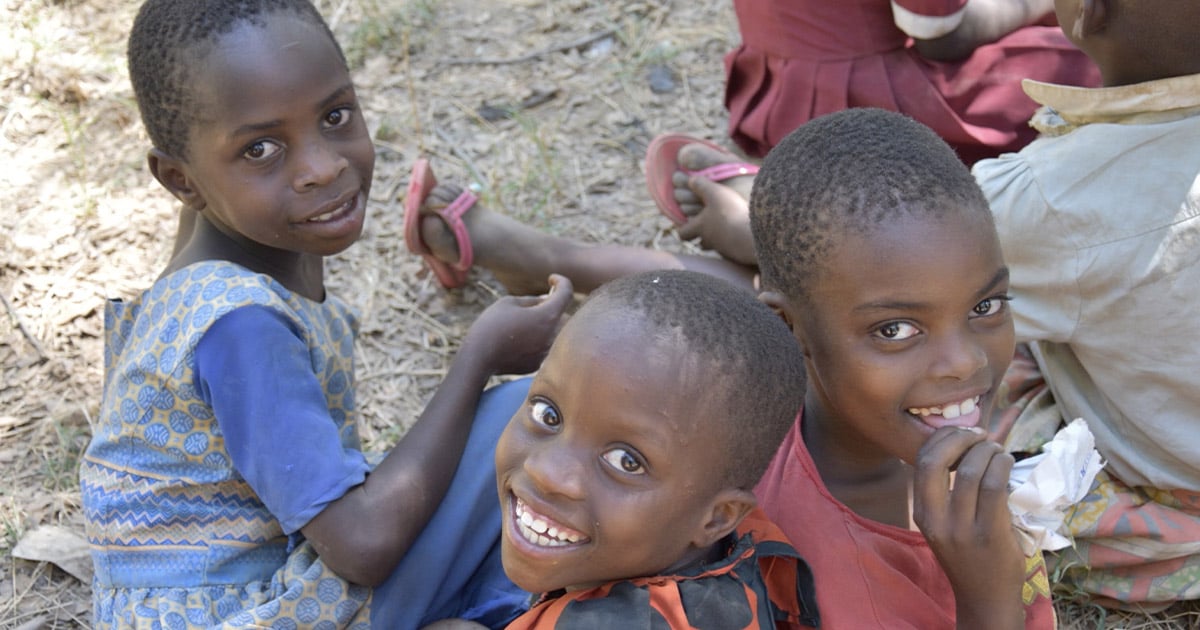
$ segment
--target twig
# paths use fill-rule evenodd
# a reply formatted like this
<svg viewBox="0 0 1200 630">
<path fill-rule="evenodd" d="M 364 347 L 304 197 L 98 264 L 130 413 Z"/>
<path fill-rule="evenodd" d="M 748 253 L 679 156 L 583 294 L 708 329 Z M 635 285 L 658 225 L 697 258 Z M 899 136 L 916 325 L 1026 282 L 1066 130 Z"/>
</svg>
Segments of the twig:
<svg viewBox="0 0 1200 630">
<path fill-rule="evenodd" d="M 22 320 L 8 300 L 4 293 L 0 291 L 0 302 L 3 302 L 5 308 L 10 318 L 15 324 L 25 338 L 34 348 L 38 356 L 37 365 L 45 363 L 48 359 L 40 343 L 28 330 L 24 325 Z"/>
<path fill-rule="evenodd" d="M 603 39 L 614 35 L 616 30 L 610 28 L 587 35 L 572 41 L 516 57 L 506 58 L 491 57 L 473 58 L 443 58 L 438 62 L 453 65 L 497 65 L 523 63 L 534 60 L 546 55 L 583 47 Z"/>
<path fill-rule="evenodd" d="M 410 43 L 409 38 L 410 32 L 407 26 L 401 32 L 402 65 L 403 64 L 406 83 L 406 88 L 412 112 L 415 137 L 418 139 L 418 149 L 420 153 L 425 153 L 424 139 L 420 116 L 421 110 L 416 94 L 409 50 Z"/>
</svg>

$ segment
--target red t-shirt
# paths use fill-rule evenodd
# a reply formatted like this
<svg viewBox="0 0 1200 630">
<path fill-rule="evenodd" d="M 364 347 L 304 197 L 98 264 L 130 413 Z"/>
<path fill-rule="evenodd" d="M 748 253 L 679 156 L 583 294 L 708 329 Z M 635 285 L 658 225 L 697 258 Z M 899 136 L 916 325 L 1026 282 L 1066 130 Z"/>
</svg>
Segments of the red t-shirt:
<svg viewBox="0 0 1200 630">
<path fill-rule="evenodd" d="M 818 604 L 824 630 L 884 628 L 891 630 L 938 630 L 955 628 L 955 598 L 949 581 L 921 533 L 888 525 L 859 516 L 832 496 L 826 488 L 804 444 L 798 419 L 788 434 L 755 491 L 767 516 L 776 523 L 811 567 L 816 580 Z M 1056 628 L 1056 623 L 1044 560 L 1040 554 L 1026 560 L 1026 581 L 1023 591 L 1027 629 Z"/>
</svg>

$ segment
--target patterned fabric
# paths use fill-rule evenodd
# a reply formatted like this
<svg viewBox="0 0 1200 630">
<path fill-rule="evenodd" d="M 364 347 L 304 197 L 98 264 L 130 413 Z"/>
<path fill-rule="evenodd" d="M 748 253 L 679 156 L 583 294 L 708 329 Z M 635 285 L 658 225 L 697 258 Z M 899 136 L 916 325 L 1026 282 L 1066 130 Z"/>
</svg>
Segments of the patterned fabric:
<svg viewBox="0 0 1200 630">
<path fill-rule="evenodd" d="M 593 630 L 599 628 L 633 628 L 686 630 L 703 628 L 740 629 L 820 627 L 812 572 L 775 526 L 757 508 L 741 525 L 728 542 L 729 550 L 724 560 L 680 574 L 611 582 L 594 588 L 544 596 L 532 609 L 509 625 L 507 630 Z"/>
<path fill-rule="evenodd" d="M 163 277 L 135 301 L 109 301 L 106 311 L 105 383 L 100 417 L 81 465 L 82 498 L 95 568 L 94 611 L 96 627 L 194 628 L 254 626 L 332 628 L 368 628 L 370 590 L 350 584 L 321 564 L 311 547 L 285 535 L 281 525 L 234 468 L 219 425 L 199 389 L 194 358 L 197 344 L 214 323 L 237 308 L 261 306 L 281 315 L 309 347 L 310 369 L 324 386 L 328 410 L 345 449 L 358 449 L 353 392 L 353 345 L 357 322 L 346 306 L 332 297 L 320 304 L 294 294 L 270 278 L 226 262 L 201 262 Z"/>
<path fill-rule="evenodd" d="M 1200 598 L 1200 493 L 1126 485 L 1106 470 L 1101 470 L 1087 496 L 1068 510 L 1062 533 L 1073 538 L 1073 546 L 1046 556 L 1046 562 L 1057 584 L 1064 585 L 1069 593 L 1088 593 L 1102 603 L 1132 602 L 1152 609 L 1155 604 Z M 1063 425 L 1062 414 L 1031 356 L 1020 345 L 1015 360 L 1005 376 L 1006 391 L 1011 393 L 993 419 L 993 437 L 1002 441 L 1009 452 L 1035 454 Z"/>
</svg>

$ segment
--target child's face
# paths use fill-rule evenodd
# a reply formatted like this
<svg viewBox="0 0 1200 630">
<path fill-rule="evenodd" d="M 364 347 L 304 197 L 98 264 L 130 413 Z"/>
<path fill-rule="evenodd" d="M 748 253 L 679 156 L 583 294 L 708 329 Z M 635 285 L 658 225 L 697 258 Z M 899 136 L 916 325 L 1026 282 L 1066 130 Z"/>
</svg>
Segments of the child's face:
<svg viewBox="0 0 1200 630">
<path fill-rule="evenodd" d="M 611 580 L 657 575 L 677 567 L 701 546 L 707 548 L 712 543 L 697 543 L 720 492 L 726 454 L 711 431 L 714 403 L 704 384 L 720 377 L 695 362 L 680 344 L 652 338 L 639 317 L 613 313 L 593 314 L 585 320 L 573 319 L 558 337 L 531 388 L 526 404 L 516 413 L 499 440 L 496 451 L 498 486 L 503 515 L 502 556 L 507 575 L 521 588 L 535 593 L 588 587 Z"/>
<path fill-rule="evenodd" d="M 813 282 L 810 300 L 794 313 L 797 337 L 807 351 L 810 388 L 806 400 L 805 417 L 815 419 L 853 453 L 869 457 L 898 458 L 913 464 L 918 449 L 939 426 L 984 426 L 1014 349 L 1014 331 L 1007 300 L 1008 274 L 993 226 L 980 214 L 957 213 L 947 218 L 911 217 L 893 220 L 867 234 L 848 234 L 837 241 Z"/>
<path fill-rule="evenodd" d="M 189 158 L 184 167 L 203 213 L 223 233 L 258 255 L 273 258 L 280 250 L 324 256 L 342 251 L 360 237 L 374 167 L 374 150 L 350 78 L 330 38 L 318 27 L 292 15 L 268 14 L 265 26 L 243 24 L 224 36 L 207 56 L 197 60 L 196 95 L 200 116 L 189 137 Z"/>
</svg>

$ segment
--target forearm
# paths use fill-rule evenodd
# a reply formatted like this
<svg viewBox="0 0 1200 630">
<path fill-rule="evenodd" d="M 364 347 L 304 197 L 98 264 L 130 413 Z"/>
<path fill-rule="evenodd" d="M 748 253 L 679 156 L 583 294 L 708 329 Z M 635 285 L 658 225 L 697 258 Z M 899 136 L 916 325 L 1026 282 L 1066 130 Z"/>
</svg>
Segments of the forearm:
<svg viewBox="0 0 1200 630">
<path fill-rule="evenodd" d="M 917 52 L 926 58 L 943 61 L 955 61 L 968 58 L 977 47 L 997 40 L 1018 29 L 1035 23 L 1054 10 L 1053 0 L 969 0 L 961 23 L 956 29 L 941 37 L 925 40 L 917 39 L 914 43 Z"/>
<path fill-rule="evenodd" d="M 492 372 L 473 348 L 464 346 L 452 362 L 446 376 L 418 420 L 365 481 L 328 506 L 302 530 L 330 568 L 352 582 L 373 585 L 386 579 L 427 524 L 444 497 L 459 463 L 482 392 Z"/>
</svg>

